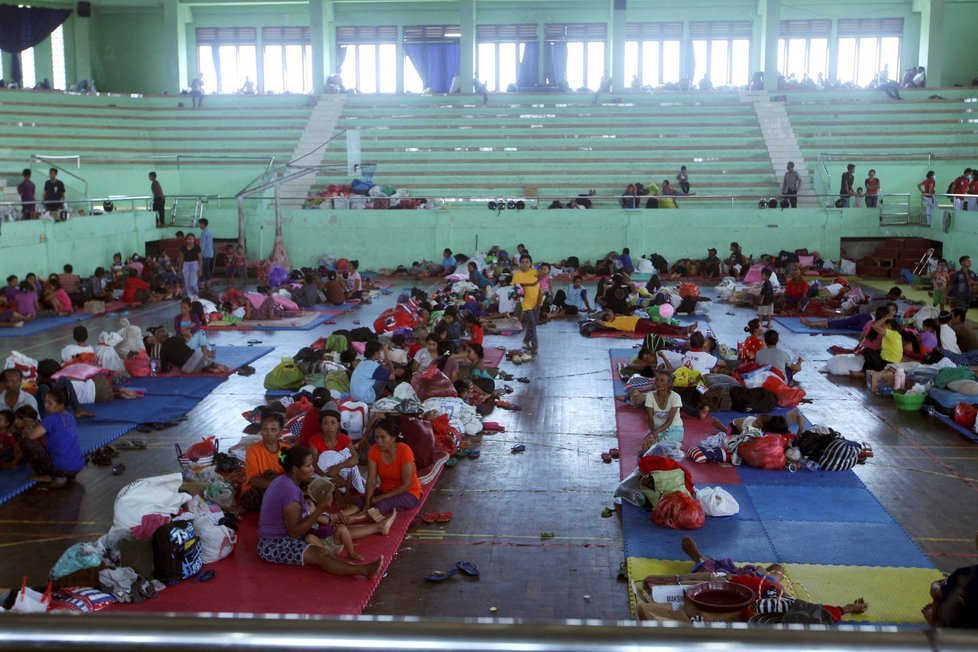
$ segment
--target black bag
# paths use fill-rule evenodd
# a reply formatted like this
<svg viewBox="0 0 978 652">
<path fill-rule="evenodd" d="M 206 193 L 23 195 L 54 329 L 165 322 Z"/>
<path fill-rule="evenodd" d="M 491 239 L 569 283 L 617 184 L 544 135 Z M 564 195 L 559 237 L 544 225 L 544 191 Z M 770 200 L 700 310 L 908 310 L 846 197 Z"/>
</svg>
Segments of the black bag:
<svg viewBox="0 0 978 652">
<path fill-rule="evenodd" d="M 565 267 L 569 267 L 577 270 L 580 266 L 579 258 L 576 256 L 571 256 L 565 260 Z"/>
<path fill-rule="evenodd" d="M 358 327 L 351 330 L 348 336 L 349 341 L 364 342 L 368 342 L 377 338 L 377 336 L 371 329 L 364 327 Z"/>
<path fill-rule="evenodd" d="M 162 581 L 187 579 L 200 572 L 202 564 L 201 544 L 192 521 L 176 520 L 161 526 L 154 532 L 153 540 L 154 576 Z"/>
<path fill-rule="evenodd" d="M 303 347 L 293 356 L 293 360 L 298 367 L 307 375 L 314 373 L 318 364 L 322 361 L 323 357 L 322 352 L 313 349 L 309 347 Z"/>
<path fill-rule="evenodd" d="M 729 392 L 732 411 L 754 413 L 767 413 L 777 408 L 777 397 L 771 392 L 763 387 L 753 388 L 740 387 L 732 387 Z"/>
</svg>

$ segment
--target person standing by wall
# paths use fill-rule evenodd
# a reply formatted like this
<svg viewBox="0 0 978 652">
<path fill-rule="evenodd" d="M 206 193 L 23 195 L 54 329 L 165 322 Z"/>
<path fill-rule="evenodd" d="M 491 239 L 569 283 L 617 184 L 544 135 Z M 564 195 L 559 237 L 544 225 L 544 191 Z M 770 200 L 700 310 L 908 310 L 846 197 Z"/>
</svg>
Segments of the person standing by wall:
<svg viewBox="0 0 978 652">
<path fill-rule="evenodd" d="M 49 179 L 45 182 L 43 196 L 45 208 L 48 212 L 58 213 L 64 209 L 65 186 L 57 177 L 58 172 L 56 168 L 49 168 Z"/>
<path fill-rule="evenodd" d="M 797 208 L 797 195 L 801 185 L 801 178 L 795 169 L 795 162 L 789 161 L 786 167 L 786 171 L 783 177 L 782 186 L 782 197 L 788 200 L 791 208 Z"/>
<path fill-rule="evenodd" d="M 157 179 L 157 172 L 151 171 L 148 176 L 151 183 L 151 193 L 153 198 L 152 209 L 157 215 L 156 222 L 158 227 L 163 227 L 165 224 L 165 196 L 161 186 Z"/>
<path fill-rule="evenodd" d="M 191 89 L 192 107 L 202 107 L 203 91 L 203 84 L 202 75 L 198 74 L 191 82 Z"/>
<path fill-rule="evenodd" d="M 199 244 L 201 250 L 202 264 L 202 279 L 204 287 L 209 287 L 211 280 L 215 253 L 213 235 L 209 228 L 209 221 L 205 218 L 201 218 L 198 223 L 201 229 L 200 233 Z"/>
<path fill-rule="evenodd" d="M 24 169 L 22 173 L 23 175 L 23 180 L 17 187 L 17 191 L 21 198 L 22 202 L 22 219 L 30 219 L 34 214 L 36 205 L 35 198 L 36 186 L 31 180 L 31 169 Z"/>
<path fill-rule="evenodd" d="M 854 172 L 857 167 L 853 164 L 848 164 L 846 172 L 841 176 L 840 199 L 842 208 L 848 208 L 850 205 L 850 198 L 855 195 L 854 184 Z"/>
<path fill-rule="evenodd" d="M 933 210 L 935 206 L 935 195 L 936 185 L 935 172 L 932 170 L 927 172 L 924 180 L 917 185 L 918 190 L 922 193 L 922 201 L 925 213 L 926 222 L 927 226 L 931 225 Z"/>
<path fill-rule="evenodd" d="M 865 194 L 865 207 L 870 208 L 876 208 L 878 205 L 880 181 L 876 176 L 875 168 L 868 171 L 868 177 L 864 180 Z"/>
</svg>

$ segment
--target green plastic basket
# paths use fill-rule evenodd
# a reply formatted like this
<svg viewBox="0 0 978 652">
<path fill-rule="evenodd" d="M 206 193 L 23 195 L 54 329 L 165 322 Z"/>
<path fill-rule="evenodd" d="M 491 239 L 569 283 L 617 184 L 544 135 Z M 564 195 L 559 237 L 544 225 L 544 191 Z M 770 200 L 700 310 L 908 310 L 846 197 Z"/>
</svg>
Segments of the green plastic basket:
<svg viewBox="0 0 978 652">
<path fill-rule="evenodd" d="M 926 394 L 910 395 L 900 392 L 894 392 L 893 397 L 899 410 L 908 411 L 919 411 L 923 406 L 926 398 Z"/>
</svg>

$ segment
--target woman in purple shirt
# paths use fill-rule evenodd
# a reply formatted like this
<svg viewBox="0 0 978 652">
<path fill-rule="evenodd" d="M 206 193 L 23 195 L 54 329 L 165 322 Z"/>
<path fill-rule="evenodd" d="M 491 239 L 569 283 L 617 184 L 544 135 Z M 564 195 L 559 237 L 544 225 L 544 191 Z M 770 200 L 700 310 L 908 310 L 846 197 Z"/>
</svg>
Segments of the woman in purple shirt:
<svg viewBox="0 0 978 652">
<path fill-rule="evenodd" d="M 315 566 L 333 575 L 363 575 L 372 579 L 384 564 L 383 556 L 368 564 L 354 564 L 334 556 L 323 546 L 308 543 L 303 539 L 317 524 L 327 505 L 325 500 L 310 511 L 307 506 L 301 488 L 312 481 L 314 473 L 313 450 L 298 446 L 283 450 L 279 454 L 284 473 L 273 480 L 266 490 L 261 505 L 258 528 L 258 556 L 271 563 L 288 565 Z"/>
<path fill-rule="evenodd" d="M 66 478 L 69 482 L 85 467 L 85 459 L 80 446 L 76 421 L 74 415 L 67 411 L 67 397 L 64 391 L 58 388 L 49 390 L 44 400 L 44 405 L 47 416 L 21 440 L 21 450 L 36 474 L 29 479 L 41 483 L 50 483 L 55 478 Z"/>
</svg>

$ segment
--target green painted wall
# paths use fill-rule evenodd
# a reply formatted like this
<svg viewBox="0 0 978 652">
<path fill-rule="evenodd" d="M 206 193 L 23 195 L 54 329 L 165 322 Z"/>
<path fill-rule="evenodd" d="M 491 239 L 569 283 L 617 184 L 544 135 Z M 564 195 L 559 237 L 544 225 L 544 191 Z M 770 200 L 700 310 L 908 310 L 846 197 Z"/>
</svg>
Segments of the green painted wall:
<svg viewBox="0 0 978 652">
<path fill-rule="evenodd" d="M 107 8 L 97 7 L 90 20 L 92 73 L 101 92 L 137 93 L 158 95 L 167 87 L 170 93 L 178 93 L 180 89 L 168 87 L 168 75 L 165 68 L 166 50 L 162 32 L 163 22 L 163 12 L 161 7 L 145 8 Z"/>
<path fill-rule="evenodd" d="M 971 0 L 945 0 L 944 42 L 947 46 L 944 51 L 943 62 L 943 86 L 959 85 L 970 86 L 973 79 L 978 78 L 978 40 L 974 38 L 975 29 L 978 24 L 978 2 Z"/>
</svg>

